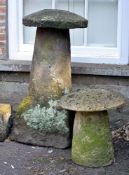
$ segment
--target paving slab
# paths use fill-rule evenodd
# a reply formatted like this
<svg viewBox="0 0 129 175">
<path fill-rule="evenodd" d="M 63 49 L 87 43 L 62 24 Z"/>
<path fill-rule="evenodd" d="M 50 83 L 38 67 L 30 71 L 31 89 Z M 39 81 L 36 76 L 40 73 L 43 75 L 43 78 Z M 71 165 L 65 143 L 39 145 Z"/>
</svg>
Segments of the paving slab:
<svg viewBox="0 0 129 175">
<path fill-rule="evenodd" d="M 59 149 L 55 149 L 46 147 L 36 147 L 29 145 L 25 145 L 13 142 L 11 142 L 7 140 L 6 142 L 0 143 L 0 175 L 84 175 L 129 175 L 129 142 L 124 141 L 120 140 L 114 143 L 115 151 L 115 163 L 110 166 L 106 167 L 96 168 L 88 168 L 80 166 L 77 165 L 72 162 L 71 157 L 71 148 L 63 150 Z"/>
</svg>

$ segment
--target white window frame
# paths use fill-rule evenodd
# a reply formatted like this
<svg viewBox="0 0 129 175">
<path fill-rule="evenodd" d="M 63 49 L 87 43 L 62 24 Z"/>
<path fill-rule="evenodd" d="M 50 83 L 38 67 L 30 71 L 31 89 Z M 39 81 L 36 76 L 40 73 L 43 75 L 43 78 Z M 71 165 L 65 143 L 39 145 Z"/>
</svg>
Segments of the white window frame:
<svg viewBox="0 0 129 175">
<path fill-rule="evenodd" d="M 92 63 L 117 64 L 128 64 L 129 62 L 129 21 L 128 23 L 129 15 L 129 0 L 118 0 L 118 24 L 117 31 L 118 29 L 117 44 L 117 48 L 107 48 L 101 47 L 103 48 L 79 46 L 81 47 L 74 46 L 71 48 L 72 52 L 72 62 L 88 63 Z M 33 46 L 28 44 L 23 44 L 23 26 L 22 22 L 23 12 L 23 0 L 8 0 L 8 17 L 9 45 L 9 58 L 12 60 L 31 60 L 32 58 L 33 50 Z M 55 0 L 52 0 L 52 8 L 55 8 Z M 85 9 L 87 9 L 87 0 L 85 0 Z M 85 40 L 87 36 L 86 28 L 85 31 Z M 85 13 L 85 17 L 87 17 L 87 13 Z"/>
</svg>

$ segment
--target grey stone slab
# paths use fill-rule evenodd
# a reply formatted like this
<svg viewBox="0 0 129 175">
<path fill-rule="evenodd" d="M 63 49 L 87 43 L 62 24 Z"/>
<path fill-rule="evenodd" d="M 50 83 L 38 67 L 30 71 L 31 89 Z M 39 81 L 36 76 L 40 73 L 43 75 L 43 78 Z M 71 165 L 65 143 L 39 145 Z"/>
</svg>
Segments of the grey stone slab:
<svg viewBox="0 0 129 175">
<path fill-rule="evenodd" d="M 26 72 L 1 72 L 0 75 L 0 81 L 5 82 L 14 82 L 25 83 L 29 83 L 30 79 L 29 75 L 30 77 L 30 74 Z"/>
<path fill-rule="evenodd" d="M 27 26 L 31 26 L 47 28 L 57 28 L 64 29 L 81 28 L 86 28 L 88 23 L 88 21 L 84 18 L 74 13 L 68 11 L 53 9 L 47 9 L 40 11 L 27 16 L 23 18 L 23 24 Z"/>
<path fill-rule="evenodd" d="M 105 173 L 107 174 L 104 175 L 128 175 L 129 173 L 128 172 L 123 170 L 124 171 L 120 171 L 115 169 L 115 171 L 110 171 Z"/>
<path fill-rule="evenodd" d="M 72 73 L 75 74 L 79 74 L 86 75 L 84 74 L 93 75 L 97 75 L 112 76 L 125 76 L 125 77 L 129 76 L 129 66 L 127 65 L 116 65 L 110 64 L 112 65 L 106 64 L 96 64 L 80 63 L 72 63 Z"/>
<path fill-rule="evenodd" d="M 106 167 L 106 175 L 128 175 L 129 173 L 128 163 L 129 161 L 129 151 L 128 146 L 129 148 L 129 142 L 121 140 L 118 141 L 118 139 L 115 143 L 114 141 L 115 155 L 115 161 L 113 165 L 108 167 Z"/>
<path fill-rule="evenodd" d="M 115 77 L 116 76 L 117 78 L 121 77 L 121 78 L 125 77 L 129 77 L 129 65 L 108 65 L 98 64 L 76 63 L 72 63 L 72 74 L 77 75 L 91 75 L 102 76 L 100 75 L 107 77 L 111 76 Z M 8 57 L 6 57 L 6 61 L 2 60 L 0 60 L 0 71 L 2 71 L 7 72 L 5 71 L 12 72 L 30 72 L 31 66 L 31 61 L 13 61 L 8 59 Z"/>
<path fill-rule="evenodd" d="M 105 85 L 110 86 L 108 85 L 124 86 L 128 86 L 129 84 L 129 77 L 114 76 L 110 76 L 94 75 L 81 75 L 73 74 L 72 79 L 73 83 L 78 85 L 82 84 L 80 85 L 86 85 L 84 86 L 91 85 Z"/>
<path fill-rule="evenodd" d="M 94 168 L 89 168 L 81 166 L 79 166 L 73 163 L 71 159 L 71 150 L 69 149 L 62 150 L 60 149 L 53 149 L 46 147 L 34 147 L 26 145 L 16 143 L 12 142 L 5 142 L 1 144 L 0 145 L 0 174 L 5 175 L 41 175 L 39 174 L 48 175 L 128 175 L 129 173 L 128 162 L 129 164 L 129 151 L 128 146 L 129 148 L 129 143 L 125 142 L 120 142 L 114 145 L 115 147 L 116 163 L 108 167 Z M 10 167 L 13 165 L 14 169 Z"/>
<path fill-rule="evenodd" d="M 0 71 L 7 72 L 5 71 L 10 72 L 30 72 L 31 66 L 31 61 L 18 61 L 14 60 L 16 61 L 13 60 L 9 61 L 11 60 L 3 61 L 5 60 L 0 60 Z"/>
<path fill-rule="evenodd" d="M 69 132 L 66 133 L 62 135 L 58 133 L 59 134 L 53 133 L 48 133 L 41 131 L 35 129 L 30 127 L 26 124 L 26 121 L 22 118 L 17 118 L 17 116 L 14 120 L 14 122 L 13 126 L 12 131 L 9 137 L 10 139 L 10 140 L 31 145 L 44 146 L 53 147 L 63 149 L 69 147 L 71 145 L 71 141 L 70 137 Z"/>
</svg>

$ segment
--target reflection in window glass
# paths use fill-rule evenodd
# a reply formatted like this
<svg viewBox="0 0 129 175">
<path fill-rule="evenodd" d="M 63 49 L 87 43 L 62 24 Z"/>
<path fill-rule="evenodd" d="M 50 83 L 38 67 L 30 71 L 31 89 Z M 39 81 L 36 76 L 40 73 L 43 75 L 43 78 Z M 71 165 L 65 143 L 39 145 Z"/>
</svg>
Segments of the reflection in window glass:
<svg viewBox="0 0 129 175">
<path fill-rule="evenodd" d="M 49 8 L 50 9 L 52 4 L 51 0 L 23 0 L 23 16 L 30 14 L 37 11 Z M 35 39 L 35 35 L 36 29 L 35 27 L 24 27 L 23 33 L 24 37 L 24 43 L 27 44 L 33 44 Z"/>
<path fill-rule="evenodd" d="M 84 45 L 96 47 L 116 47 L 117 45 L 117 36 L 118 6 L 118 0 L 54 0 L 55 4 L 55 8 L 58 9 L 68 10 L 69 11 L 74 12 L 84 17 L 86 13 L 87 15 L 88 21 L 87 38 L 84 31 L 86 29 L 75 29 L 70 31 L 71 38 L 71 42 L 73 46 L 84 46 Z M 38 11 L 43 9 L 52 8 L 52 0 L 23 0 L 24 4 L 22 5 L 24 6 L 23 13 L 24 16 L 32 13 L 33 12 Z M 34 43 L 35 33 L 36 28 L 30 27 L 24 27 L 24 43 L 27 44 L 32 44 Z M 86 5 L 87 9 L 85 10 Z"/>
<path fill-rule="evenodd" d="M 88 7 L 88 18 L 89 22 L 88 29 L 88 38 L 87 40 L 88 46 L 112 47 L 116 47 L 117 45 L 117 29 L 118 5 L 118 0 L 89 0 Z"/>
<path fill-rule="evenodd" d="M 54 6 L 58 9 L 61 9 L 70 11 L 78 14 L 84 17 L 85 15 L 85 0 L 75 0 L 77 1 L 73 0 L 56 0 L 56 5 Z M 71 39 L 71 44 L 74 45 L 79 46 L 84 45 L 84 29 L 75 29 L 70 31 Z"/>
</svg>

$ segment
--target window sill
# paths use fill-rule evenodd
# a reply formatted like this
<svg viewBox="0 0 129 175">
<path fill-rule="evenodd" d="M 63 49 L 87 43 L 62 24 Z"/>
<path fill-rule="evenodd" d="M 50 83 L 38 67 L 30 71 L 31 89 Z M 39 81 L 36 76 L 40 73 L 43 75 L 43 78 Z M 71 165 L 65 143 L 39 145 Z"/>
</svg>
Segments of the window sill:
<svg viewBox="0 0 129 175">
<path fill-rule="evenodd" d="M 94 64 L 78 63 L 73 63 L 72 66 L 72 74 L 77 74 L 90 75 L 94 75 L 109 76 L 123 76 L 128 77 L 129 75 L 129 65 L 115 65 L 111 64 L 113 65 L 109 64 L 111 65 L 107 64 Z"/>
<path fill-rule="evenodd" d="M 30 72 L 31 65 L 31 61 L 19 61 L 15 60 L 17 61 L 13 60 L 8 60 L 6 61 L 0 60 L 0 71 L 3 72 Z"/>
<path fill-rule="evenodd" d="M 95 64 L 77 63 L 72 63 L 72 74 L 92 75 L 110 76 L 123 76 L 128 77 L 129 75 L 129 65 L 113 65 L 99 64 Z M 5 61 L 1 60 L 0 63 L 0 71 L 3 72 L 30 72 L 31 66 L 31 61 L 17 61 L 11 60 Z"/>
</svg>

